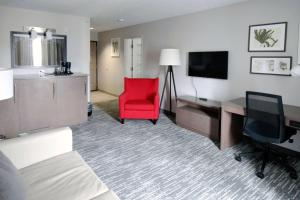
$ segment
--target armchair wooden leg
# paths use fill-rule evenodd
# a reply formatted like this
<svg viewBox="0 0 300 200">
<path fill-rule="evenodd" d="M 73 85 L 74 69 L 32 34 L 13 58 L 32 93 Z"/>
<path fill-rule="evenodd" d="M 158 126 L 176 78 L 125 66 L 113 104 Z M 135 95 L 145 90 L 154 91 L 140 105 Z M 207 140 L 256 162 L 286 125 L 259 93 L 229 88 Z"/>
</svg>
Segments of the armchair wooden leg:
<svg viewBox="0 0 300 200">
<path fill-rule="evenodd" d="M 125 119 L 124 121 L 124 119 L 120 119 L 121 124 L 124 124 Z"/>
<path fill-rule="evenodd" d="M 154 125 L 156 125 L 157 121 L 157 119 L 153 119 L 151 120 Z"/>
</svg>

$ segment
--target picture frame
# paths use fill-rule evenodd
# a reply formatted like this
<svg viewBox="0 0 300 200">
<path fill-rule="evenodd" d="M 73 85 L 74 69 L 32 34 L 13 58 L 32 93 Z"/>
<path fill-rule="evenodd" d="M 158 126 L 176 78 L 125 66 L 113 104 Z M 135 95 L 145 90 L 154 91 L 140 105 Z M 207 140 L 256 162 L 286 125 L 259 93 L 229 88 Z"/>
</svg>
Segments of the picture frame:
<svg viewBox="0 0 300 200">
<path fill-rule="evenodd" d="M 257 74 L 276 75 L 287 76 L 291 76 L 292 61 L 292 57 L 290 56 L 269 56 L 271 57 L 265 56 L 252 56 L 250 59 L 250 73 L 253 74 Z"/>
<path fill-rule="evenodd" d="M 280 22 L 276 23 L 263 24 L 253 25 L 249 25 L 248 42 L 248 52 L 284 52 L 286 51 L 287 29 L 287 22 Z"/>
<path fill-rule="evenodd" d="M 120 55 L 120 38 L 111 38 L 111 57 L 119 57 Z"/>
</svg>

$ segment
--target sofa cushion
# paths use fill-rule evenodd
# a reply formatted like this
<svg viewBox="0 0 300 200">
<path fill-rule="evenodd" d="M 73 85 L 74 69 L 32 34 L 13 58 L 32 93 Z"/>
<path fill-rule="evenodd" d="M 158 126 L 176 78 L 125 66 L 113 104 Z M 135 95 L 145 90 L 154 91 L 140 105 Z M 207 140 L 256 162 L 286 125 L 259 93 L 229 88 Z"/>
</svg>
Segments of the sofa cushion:
<svg viewBox="0 0 300 200">
<path fill-rule="evenodd" d="M 76 151 L 72 151 L 32 165 L 21 169 L 20 173 L 24 181 L 27 193 L 27 199 L 30 200 L 85 200 L 92 199 L 108 191 L 107 186 L 99 180 L 97 176 Z"/>
<path fill-rule="evenodd" d="M 125 110 L 154 110 L 154 103 L 149 100 L 128 100 L 125 104 Z"/>
<path fill-rule="evenodd" d="M 26 196 L 24 187 L 22 179 L 19 175 L 19 174 L 16 168 L 8 158 L 0 151 L 0 199 L 3 200 L 24 200 Z"/>
</svg>

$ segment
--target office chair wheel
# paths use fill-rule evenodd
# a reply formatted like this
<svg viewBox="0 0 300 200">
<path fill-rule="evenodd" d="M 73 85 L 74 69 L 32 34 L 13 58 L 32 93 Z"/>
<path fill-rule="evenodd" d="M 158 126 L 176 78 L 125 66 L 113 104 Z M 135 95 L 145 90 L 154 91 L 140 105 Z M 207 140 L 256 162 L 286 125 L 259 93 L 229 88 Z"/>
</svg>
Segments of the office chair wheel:
<svg viewBox="0 0 300 200">
<path fill-rule="evenodd" d="M 241 162 L 241 156 L 239 155 L 235 155 L 235 160 L 239 162 Z"/>
<path fill-rule="evenodd" d="M 258 172 L 257 171 L 256 176 L 262 179 L 264 178 L 264 174 L 262 172 Z"/>
<path fill-rule="evenodd" d="M 290 178 L 295 179 L 295 181 L 298 177 L 297 173 L 295 172 L 290 172 Z"/>
</svg>

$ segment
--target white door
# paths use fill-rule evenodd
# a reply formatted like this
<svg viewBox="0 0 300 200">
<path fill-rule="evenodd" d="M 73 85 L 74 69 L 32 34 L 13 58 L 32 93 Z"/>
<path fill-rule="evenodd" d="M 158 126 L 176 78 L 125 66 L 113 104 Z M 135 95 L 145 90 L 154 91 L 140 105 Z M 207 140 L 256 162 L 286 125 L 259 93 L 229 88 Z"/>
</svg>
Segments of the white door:
<svg viewBox="0 0 300 200">
<path fill-rule="evenodd" d="M 125 65 L 124 75 L 125 77 L 138 78 L 143 77 L 142 70 L 142 39 L 140 38 L 132 38 L 128 39 L 125 39 L 124 42 L 124 67 Z"/>
<path fill-rule="evenodd" d="M 125 39 L 124 42 L 124 65 L 125 67 L 124 72 L 124 76 L 127 77 L 133 77 L 132 70 L 132 39 Z"/>
<path fill-rule="evenodd" d="M 136 78 L 141 78 L 143 77 L 142 70 L 142 39 L 140 38 L 133 38 L 132 45 L 133 43 L 133 51 L 132 49 L 133 54 L 132 58 L 133 68 L 133 77 Z"/>
</svg>

